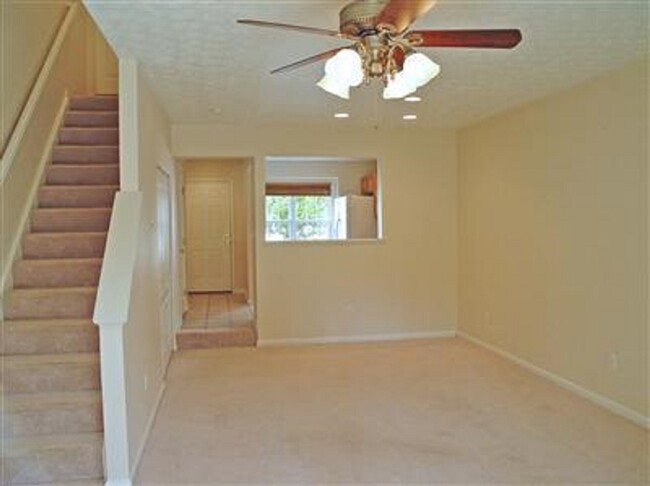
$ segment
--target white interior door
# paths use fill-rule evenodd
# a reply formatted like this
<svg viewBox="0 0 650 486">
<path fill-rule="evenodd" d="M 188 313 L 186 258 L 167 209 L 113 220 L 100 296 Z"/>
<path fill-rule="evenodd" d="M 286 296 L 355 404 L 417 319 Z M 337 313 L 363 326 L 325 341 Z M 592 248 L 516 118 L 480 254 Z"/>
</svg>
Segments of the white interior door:
<svg viewBox="0 0 650 486">
<path fill-rule="evenodd" d="M 169 175 L 158 167 L 157 176 L 157 257 L 159 273 L 158 285 L 160 313 L 162 336 L 162 361 L 164 368 L 169 360 L 173 347 L 174 340 L 172 298 L 172 260 L 171 256 L 172 246 L 171 201 L 171 191 Z"/>
<path fill-rule="evenodd" d="M 189 291 L 232 291 L 232 273 L 231 190 L 231 182 L 224 180 L 203 180 L 201 181 L 188 181 L 185 190 L 186 220 L 186 234 L 187 282 Z"/>
</svg>

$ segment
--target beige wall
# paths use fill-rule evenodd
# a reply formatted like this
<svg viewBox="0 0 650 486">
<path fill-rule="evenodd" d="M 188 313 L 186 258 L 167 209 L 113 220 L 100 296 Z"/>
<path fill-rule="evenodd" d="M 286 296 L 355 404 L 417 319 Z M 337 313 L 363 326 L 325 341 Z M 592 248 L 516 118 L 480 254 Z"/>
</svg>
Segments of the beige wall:
<svg viewBox="0 0 650 486">
<path fill-rule="evenodd" d="M 127 157 L 127 163 L 134 163 L 137 180 L 126 181 L 131 190 L 141 191 L 143 196 L 137 257 L 128 322 L 124 329 L 125 366 L 130 465 L 134 467 L 146 439 L 147 426 L 152 417 L 162 390 L 167 363 L 163 350 L 164 335 L 161 317 L 160 279 L 161 265 L 156 256 L 157 240 L 157 171 L 159 166 L 170 175 L 172 193 L 172 225 L 176 225 L 177 208 L 174 196 L 176 184 L 174 160 L 170 152 L 170 126 L 166 114 L 141 73 L 123 62 L 119 65 L 126 71 L 121 77 L 121 103 L 129 103 L 130 107 L 122 106 L 121 110 L 136 111 L 137 135 L 135 139 L 125 137 L 122 148 L 124 152 L 135 151 L 136 157 Z M 180 323 L 181 299 L 178 258 L 178 241 L 175 236 L 172 242 L 172 285 L 173 317 L 176 324 Z M 126 172 L 135 176 L 135 172 Z"/>
<path fill-rule="evenodd" d="M 57 128 L 57 116 L 62 113 L 66 96 L 88 93 L 86 44 L 88 33 L 88 18 L 83 8 L 79 8 L 71 23 L 58 55 L 50 70 L 43 87 L 42 94 L 31 107 L 29 122 L 19 140 L 3 154 L 0 171 L 0 280 L 4 279 L 21 236 L 22 226 L 31 208 L 42 170 L 45 165 L 49 151 L 48 139 L 54 140 Z M 28 31 L 41 29 L 41 23 L 35 18 L 26 17 L 22 19 L 27 23 L 19 26 Z M 6 83 L 12 86 L 24 77 L 18 74 L 14 81 L 13 72 L 2 65 L 3 76 L 8 76 Z M 3 126 L 10 126 L 4 117 L 8 116 L 3 112 Z M 8 4 L 2 2 L 3 8 L 18 2 Z M 3 45 L 3 50 L 13 47 Z M 27 21 L 34 21 L 33 25 Z"/>
<path fill-rule="evenodd" d="M 361 194 L 360 182 L 362 177 L 371 173 L 376 173 L 376 160 L 324 160 L 284 159 L 280 157 L 276 160 L 267 161 L 266 170 L 267 179 L 289 180 L 293 177 L 316 178 L 336 178 L 338 182 L 338 196 Z"/>
<path fill-rule="evenodd" d="M 173 126 L 173 152 L 178 157 L 255 157 L 255 176 L 258 326 L 261 340 L 286 339 L 323 339 L 378 335 L 402 335 L 456 329 L 457 292 L 457 185 L 456 142 L 454 133 L 445 131 L 393 130 L 388 138 L 383 131 L 338 129 L 315 131 L 286 126 L 261 127 L 190 126 Z M 300 156 L 355 157 L 378 160 L 383 190 L 384 240 L 376 242 L 319 242 L 276 244 L 263 242 L 263 224 L 264 156 Z"/>
<path fill-rule="evenodd" d="M 2 90 L 0 114 L 1 118 L 0 129 L 0 154 L 4 149 L 8 136 L 15 124 L 56 33 L 68 9 L 66 0 L 37 0 L 31 1 L 3 0 L 0 5 L 0 83 Z"/>
<path fill-rule="evenodd" d="M 249 176 L 247 169 L 250 164 L 249 159 L 207 159 L 195 160 L 190 159 L 183 162 L 183 174 L 185 184 L 193 180 L 203 180 L 207 178 L 226 179 L 232 181 L 233 249 L 233 291 L 248 293 L 248 267 L 247 262 L 248 258 L 247 251 L 248 244 L 247 227 L 247 217 L 251 200 L 246 180 Z"/>
<path fill-rule="evenodd" d="M 587 83 L 485 121 L 462 131 L 459 137 L 460 183 L 460 329 L 531 363 L 619 403 L 641 415 L 648 416 L 648 133 L 648 63 L 638 62 Z"/>
</svg>

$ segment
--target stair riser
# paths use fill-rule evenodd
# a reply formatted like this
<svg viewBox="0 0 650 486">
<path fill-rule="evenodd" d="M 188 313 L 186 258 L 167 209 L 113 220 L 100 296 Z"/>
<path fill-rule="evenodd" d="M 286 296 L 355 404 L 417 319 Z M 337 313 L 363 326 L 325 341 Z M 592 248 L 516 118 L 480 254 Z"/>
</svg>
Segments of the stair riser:
<svg viewBox="0 0 650 486">
<path fill-rule="evenodd" d="M 104 252 L 106 241 L 106 234 L 87 235 L 45 234 L 32 233 L 26 235 L 23 241 L 23 258 L 45 259 L 56 258 L 85 258 L 102 257 Z"/>
<path fill-rule="evenodd" d="M 74 261 L 64 262 L 54 264 L 46 261 L 36 260 L 22 260 L 15 263 L 13 275 L 14 288 L 45 288 L 68 287 L 82 287 L 97 286 L 101 270 L 101 262 L 87 262 L 83 261 L 79 262 Z"/>
<path fill-rule="evenodd" d="M 91 97 L 75 97 L 70 99 L 68 110 L 81 110 L 85 111 L 102 110 L 111 110 L 115 111 L 118 110 L 118 98 L 115 96 L 95 96 Z"/>
<path fill-rule="evenodd" d="M 119 116 L 117 111 L 79 111 L 75 112 L 74 111 L 66 113 L 64 120 L 64 127 L 118 127 Z"/>
<path fill-rule="evenodd" d="M 39 189 L 39 207 L 49 208 L 52 207 L 77 208 L 112 207 L 115 194 L 119 189 L 116 187 L 103 188 L 97 187 L 72 187 L 44 186 Z"/>
<path fill-rule="evenodd" d="M 59 145 L 54 148 L 52 155 L 52 163 L 59 163 L 97 164 L 117 164 L 119 161 L 119 150 L 117 146 L 93 146 L 69 145 L 63 146 Z"/>
<path fill-rule="evenodd" d="M 87 211 L 81 210 L 72 213 L 64 210 L 59 211 L 55 210 L 36 210 L 33 214 L 31 224 L 31 232 L 103 232 L 108 230 L 110 219 L 110 210 L 104 210 L 96 209 Z"/>
<path fill-rule="evenodd" d="M 41 450 L 32 451 L 24 456 L 15 456 L 3 459 L 4 473 L 8 485 L 29 484 L 69 480 L 73 478 L 77 480 L 98 478 L 103 476 L 103 444 L 98 440 L 96 444 L 65 445 L 58 448 L 45 448 Z"/>
<path fill-rule="evenodd" d="M 88 403 L 63 403 L 53 404 L 48 407 L 20 407 L 14 408 L 10 406 L 5 416 L 4 437 L 30 436 L 69 433 L 102 432 L 102 410 L 100 401 Z"/>
<path fill-rule="evenodd" d="M 62 327 L 58 326 L 38 328 L 14 325 L 9 321 L 4 323 L 5 329 L 0 337 L 0 354 L 9 355 L 45 354 L 98 352 L 99 342 L 97 326 L 91 323 L 87 323 Z"/>
<path fill-rule="evenodd" d="M 32 393 L 65 392 L 92 390 L 98 390 L 100 386 L 100 378 L 99 363 L 49 363 L 45 365 L 25 365 L 17 366 L 6 364 L 3 373 L 3 385 L 5 393 Z"/>
<path fill-rule="evenodd" d="M 12 319 L 41 319 L 64 318 L 91 318 L 94 310 L 95 292 L 62 292 L 54 294 L 40 294 L 36 292 L 13 292 L 8 295 L 5 311 L 5 318 Z"/>
<path fill-rule="evenodd" d="M 183 332 L 176 334 L 177 348 L 181 350 L 194 349 L 221 348 L 222 347 L 255 347 L 257 339 L 255 329 L 247 327 L 243 327 L 238 329 L 233 329 L 226 332 L 211 333 L 209 332 Z"/>
<path fill-rule="evenodd" d="M 117 145 L 119 142 L 119 134 L 117 128 L 79 128 L 63 127 L 59 133 L 59 143 L 67 145 Z"/>
<path fill-rule="evenodd" d="M 119 185 L 119 168 L 117 165 L 107 166 L 85 166 L 81 165 L 77 166 L 58 166 L 54 164 L 48 167 L 46 179 L 46 183 L 52 185 Z"/>
</svg>

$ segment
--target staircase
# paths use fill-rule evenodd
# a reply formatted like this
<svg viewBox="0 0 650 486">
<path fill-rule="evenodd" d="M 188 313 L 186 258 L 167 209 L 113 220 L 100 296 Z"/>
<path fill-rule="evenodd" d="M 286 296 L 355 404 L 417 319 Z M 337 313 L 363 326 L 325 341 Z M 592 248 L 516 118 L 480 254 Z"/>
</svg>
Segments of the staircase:
<svg viewBox="0 0 650 486">
<path fill-rule="evenodd" d="M 22 245 L 22 258 L 13 266 L 13 289 L 8 292 L 5 304 L 5 319 L 0 337 L 2 392 L 2 484 L 22 484 L 55 482 L 68 484 L 78 481 L 101 484 L 103 476 L 103 443 L 98 342 L 98 330 L 91 321 L 113 199 L 119 185 L 118 146 L 118 99 L 114 96 L 71 98 L 43 184 L 39 190 L 37 207 L 32 211 L 30 231 L 25 235 Z"/>
</svg>

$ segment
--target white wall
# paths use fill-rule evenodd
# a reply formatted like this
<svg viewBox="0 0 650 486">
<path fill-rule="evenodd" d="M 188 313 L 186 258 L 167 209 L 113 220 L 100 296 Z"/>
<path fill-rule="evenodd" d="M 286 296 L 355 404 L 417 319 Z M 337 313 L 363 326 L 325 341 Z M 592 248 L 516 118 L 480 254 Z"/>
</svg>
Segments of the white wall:
<svg viewBox="0 0 650 486">
<path fill-rule="evenodd" d="M 633 63 L 620 70 L 464 129 L 459 136 L 460 190 L 460 329 L 535 365 L 627 407 L 634 415 L 648 417 L 649 342 L 648 327 L 648 61 Z"/>
<path fill-rule="evenodd" d="M 134 150 L 136 157 L 124 159 L 122 163 L 135 164 L 134 171 L 122 166 L 123 175 L 129 179 L 123 181 L 123 187 L 141 192 L 143 196 L 137 256 L 128 321 L 124 328 L 125 368 L 130 466 L 134 468 L 146 440 L 147 428 L 153 418 L 164 384 L 164 376 L 167 364 L 163 359 L 162 347 L 164 338 L 160 314 L 159 281 L 161 266 L 156 256 L 157 240 L 157 167 L 162 167 L 170 176 L 172 188 L 172 225 L 176 226 L 177 205 L 174 196 L 176 184 L 175 164 L 170 152 L 170 126 L 166 115 L 145 79 L 134 64 L 128 65 L 122 62 L 119 69 L 129 69 L 132 73 L 121 73 L 121 102 L 132 104 L 127 110 L 136 117 L 137 137 L 123 140 L 123 151 Z M 181 300 L 178 258 L 178 242 L 175 236 L 172 243 L 172 283 L 173 314 L 176 322 L 180 322 Z"/>
<path fill-rule="evenodd" d="M 457 184 L 456 141 L 453 131 L 392 130 L 389 137 L 383 131 L 334 129 L 315 131 L 286 126 L 260 127 L 193 126 L 179 125 L 172 128 L 173 152 L 176 157 L 255 157 L 255 173 L 258 329 L 262 341 L 292 339 L 325 339 L 341 337 L 427 333 L 455 329 L 457 305 Z M 352 243 L 347 242 L 274 244 L 264 242 L 263 229 L 264 156 L 297 156 L 355 157 L 378 160 L 383 192 L 384 241 Z"/>
</svg>

